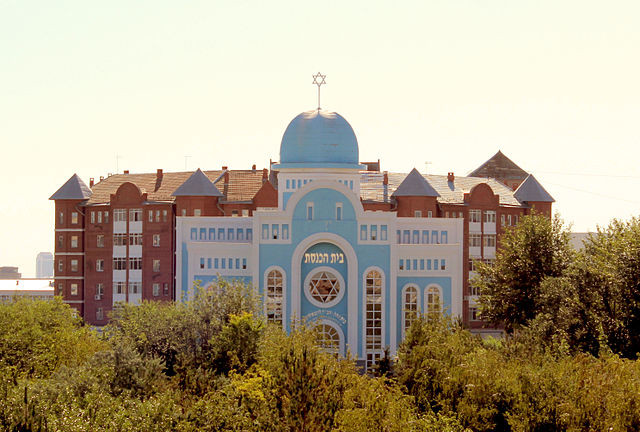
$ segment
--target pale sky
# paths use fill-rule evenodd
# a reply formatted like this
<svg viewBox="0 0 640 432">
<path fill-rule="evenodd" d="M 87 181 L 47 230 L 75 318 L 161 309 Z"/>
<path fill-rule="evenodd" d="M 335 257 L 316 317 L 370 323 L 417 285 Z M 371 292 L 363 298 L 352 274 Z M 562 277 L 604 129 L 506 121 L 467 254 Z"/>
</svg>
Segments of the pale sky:
<svg viewBox="0 0 640 432">
<path fill-rule="evenodd" d="M 383 170 L 407 172 L 414 168 L 431 173 L 465 175 L 500 150 L 540 181 L 556 200 L 555 209 L 577 231 L 589 231 L 612 220 L 640 214 L 640 149 L 640 1 L 455 0 L 400 2 L 352 1 L 102 1 L 0 0 L 0 137 L 2 168 L 0 176 L 4 199 L 0 209 L 0 266 L 18 266 L 24 276 L 34 276 L 36 253 L 53 250 L 54 205 L 48 198 L 75 172 L 85 181 L 125 169 L 140 172 L 204 169 L 268 167 L 269 159 L 278 160 L 280 140 L 289 121 L 299 113 L 316 107 L 316 91 L 311 75 L 320 71 L 328 76 L 322 91 L 322 108 L 338 112 L 350 122 L 359 138 L 360 160 L 381 160 Z"/>
</svg>

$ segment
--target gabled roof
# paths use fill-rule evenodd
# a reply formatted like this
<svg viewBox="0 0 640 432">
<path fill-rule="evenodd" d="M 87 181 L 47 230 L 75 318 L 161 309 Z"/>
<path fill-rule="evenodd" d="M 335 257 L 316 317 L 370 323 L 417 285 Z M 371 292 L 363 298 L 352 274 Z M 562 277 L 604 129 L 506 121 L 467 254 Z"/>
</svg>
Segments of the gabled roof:
<svg viewBox="0 0 640 432">
<path fill-rule="evenodd" d="M 420 196 L 439 197 L 440 195 L 418 171 L 414 168 L 405 178 L 392 195 L 393 196 Z"/>
<path fill-rule="evenodd" d="M 513 195 L 521 202 L 556 202 L 551 196 L 534 177 L 531 173 L 516 190 Z"/>
<path fill-rule="evenodd" d="M 202 171 L 198 168 L 187 180 L 172 193 L 172 196 L 211 196 L 222 197 L 223 195 Z"/>
<path fill-rule="evenodd" d="M 467 176 L 472 177 L 477 177 L 503 179 L 513 179 L 517 180 L 526 178 L 527 173 L 507 157 L 499 150 L 497 153 L 479 167 L 473 171 Z"/>
<path fill-rule="evenodd" d="M 65 199 L 74 200 L 83 200 L 91 197 L 92 193 L 88 186 L 83 182 L 77 174 L 74 175 L 48 199 L 53 200 L 61 200 Z"/>
</svg>

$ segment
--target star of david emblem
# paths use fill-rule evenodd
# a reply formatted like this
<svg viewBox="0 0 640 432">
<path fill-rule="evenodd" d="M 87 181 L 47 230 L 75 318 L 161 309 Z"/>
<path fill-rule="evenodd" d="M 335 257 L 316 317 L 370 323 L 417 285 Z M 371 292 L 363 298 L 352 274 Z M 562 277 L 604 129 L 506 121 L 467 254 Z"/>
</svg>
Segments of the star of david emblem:
<svg viewBox="0 0 640 432">
<path fill-rule="evenodd" d="M 316 75 L 312 75 L 313 79 L 313 84 L 315 84 L 319 87 L 324 84 L 326 84 L 325 77 L 326 79 L 326 75 L 322 75 L 319 71 Z"/>
<path fill-rule="evenodd" d="M 322 271 L 315 275 L 310 282 L 310 292 L 313 298 L 323 303 L 327 303 L 336 298 L 340 290 L 339 280 L 329 273 Z"/>
</svg>

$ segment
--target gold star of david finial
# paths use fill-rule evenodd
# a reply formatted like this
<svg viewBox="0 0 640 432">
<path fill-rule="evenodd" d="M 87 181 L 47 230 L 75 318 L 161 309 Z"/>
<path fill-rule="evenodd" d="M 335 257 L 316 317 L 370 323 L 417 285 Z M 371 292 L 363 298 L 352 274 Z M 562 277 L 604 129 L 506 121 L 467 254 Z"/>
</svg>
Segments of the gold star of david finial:
<svg viewBox="0 0 640 432">
<path fill-rule="evenodd" d="M 326 79 L 326 75 L 324 75 L 319 72 L 317 74 L 313 75 L 312 76 L 314 80 L 313 79 L 313 84 L 317 85 L 318 89 L 318 110 L 320 110 L 320 89 L 321 85 L 326 84 L 325 77 Z"/>
</svg>

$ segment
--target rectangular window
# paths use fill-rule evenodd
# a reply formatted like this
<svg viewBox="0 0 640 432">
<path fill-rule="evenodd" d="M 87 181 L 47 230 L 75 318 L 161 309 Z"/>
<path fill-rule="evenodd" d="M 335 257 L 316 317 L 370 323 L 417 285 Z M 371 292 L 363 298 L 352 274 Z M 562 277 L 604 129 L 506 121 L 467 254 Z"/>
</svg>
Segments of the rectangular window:
<svg viewBox="0 0 640 432">
<path fill-rule="evenodd" d="M 427 230 L 422 230 L 422 244 L 429 244 L 429 231 Z"/>
<path fill-rule="evenodd" d="M 399 270 L 404 270 L 404 261 L 405 260 L 401 259 L 399 261 Z"/>
<path fill-rule="evenodd" d="M 98 234 L 96 237 L 96 244 L 98 248 L 104 248 L 104 238 L 105 236 L 101 234 Z"/>
<path fill-rule="evenodd" d="M 226 260 L 225 258 L 221 258 L 221 268 L 224 269 L 226 268 Z"/>
<path fill-rule="evenodd" d="M 336 220 L 340 221 L 341 219 L 342 221 L 342 203 L 336 203 Z"/>
<path fill-rule="evenodd" d="M 433 216 L 433 215 L 432 211 L 428 211 L 428 218 L 432 218 Z"/>
<path fill-rule="evenodd" d="M 313 203 L 308 203 L 307 206 L 307 220 L 313 220 Z"/>
<path fill-rule="evenodd" d="M 225 241 L 225 232 L 224 228 L 218 228 L 217 233 L 218 237 L 218 241 Z"/>
<path fill-rule="evenodd" d="M 248 259 L 244 258 L 242 260 L 242 269 L 247 269 L 247 260 Z"/>
<path fill-rule="evenodd" d="M 401 230 L 397 230 L 396 232 L 397 236 L 396 242 L 398 243 L 396 244 L 400 244 L 402 243 L 402 239 Z"/>
<path fill-rule="evenodd" d="M 414 217 L 419 218 L 423 217 L 422 216 L 422 212 L 421 210 L 418 210 L 414 211 Z"/>
<path fill-rule="evenodd" d="M 129 221 L 132 222 L 141 222 L 142 220 L 142 209 L 130 209 L 129 212 Z"/>
<path fill-rule="evenodd" d="M 77 248 L 78 246 L 78 236 L 74 236 L 76 235 L 72 236 L 71 237 L 71 243 L 70 247 L 73 248 Z"/>
<path fill-rule="evenodd" d="M 262 239 L 265 240 L 269 238 L 269 225 L 267 224 L 263 224 L 262 227 Z"/>
<path fill-rule="evenodd" d="M 62 283 L 58 283 L 58 290 L 57 294 L 58 296 L 62 296 L 64 291 L 64 284 Z"/>
<path fill-rule="evenodd" d="M 289 225 L 287 224 L 283 224 L 282 227 L 282 239 L 287 240 L 289 239 Z"/>
<path fill-rule="evenodd" d="M 445 218 L 449 218 L 449 211 L 446 211 L 445 214 Z"/>
<path fill-rule="evenodd" d="M 361 225 L 360 228 L 360 240 L 365 241 L 363 240 L 367 240 L 367 225 Z"/>
<path fill-rule="evenodd" d="M 514 225 L 517 225 L 518 223 L 518 215 L 514 215 Z"/>
<path fill-rule="evenodd" d="M 469 258 L 468 263 L 469 272 L 474 272 L 476 269 L 476 265 L 475 267 L 476 260 L 472 258 Z"/>
<path fill-rule="evenodd" d="M 210 269 L 212 268 L 212 258 L 207 258 L 207 268 Z"/>
<path fill-rule="evenodd" d="M 159 296 L 160 292 L 160 287 L 159 283 L 153 283 L 152 286 L 152 292 L 153 296 Z"/>
<path fill-rule="evenodd" d="M 413 230 L 412 235 L 412 243 L 415 244 L 419 244 L 420 242 L 420 234 L 419 230 Z"/>
<path fill-rule="evenodd" d="M 500 218 L 501 222 L 501 226 L 502 224 L 504 227 L 505 223 L 505 216 L 503 213 Z"/>
<path fill-rule="evenodd" d="M 232 228 L 228 228 L 227 231 L 227 240 L 230 241 L 234 241 L 234 231 L 236 231 Z"/>
<path fill-rule="evenodd" d="M 159 272 L 160 270 L 160 260 L 158 259 L 154 259 L 153 262 L 152 269 L 153 267 L 153 272 Z"/>
<path fill-rule="evenodd" d="M 102 223 L 102 214 L 104 214 L 100 211 L 98 211 L 97 214 L 97 223 Z M 108 212 L 105 212 L 106 215 L 108 215 Z M 107 222 L 108 221 L 108 217 L 106 217 Z"/>
<path fill-rule="evenodd" d="M 74 224 L 78 224 L 78 213 L 76 212 L 72 212 L 71 215 L 71 223 Z"/>
<path fill-rule="evenodd" d="M 78 270 L 78 260 L 71 260 L 71 265 L 70 265 L 72 273 L 73 272 L 77 272 Z"/>
<path fill-rule="evenodd" d="M 109 213 L 110 212 L 106 211 L 104 213 L 104 221 L 105 223 L 109 223 Z M 99 221 L 100 223 L 100 219 L 99 217 Z"/>
<path fill-rule="evenodd" d="M 249 210 L 247 209 L 242 209 L 242 214 L 241 212 L 242 217 L 248 217 L 249 215 Z"/>
<path fill-rule="evenodd" d="M 440 244 L 438 238 L 438 231 L 431 231 L 431 243 L 434 244 Z"/>
<path fill-rule="evenodd" d="M 78 295 L 78 284 L 76 283 L 71 283 L 70 288 L 70 294 L 76 296 L 74 295 Z"/>
<path fill-rule="evenodd" d="M 64 239 L 63 235 L 59 235 L 58 238 L 58 247 L 61 248 L 64 246 Z"/>
<path fill-rule="evenodd" d="M 485 247 L 495 247 L 496 245 L 496 235 L 492 234 L 485 234 L 483 238 L 483 243 Z"/>
<path fill-rule="evenodd" d="M 99 272 L 103 272 L 104 270 L 104 259 L 97 259 L 96 262 L 96 271 Z"/>
<path fill-rule="evenodd" d="M 197 240 L 197 228 L 191 228 L 190 233 L 190 239 L 193 241 Z"/>
<path fill-rule="evenodd" d="M 218 258 L 214 258 L 214 268 L 217 269 L 219 268 L 219 260 Z"/>
<path fill-rule="evenodd" d="M 406 270 L 410 270 L 412 269 L 411 265 L 411 261 L 412 260 L 408 259 L 406 261 Z"/>
<path fill-rule="evenodd" d="M 187 210 L 185 209 L 181 209 L 181 216 L 184 217 L 186 216 Z"/>
<path fill-rule="evenodd" d="M 417 270 L 417 259 L 413 259 L 412 264 L 412 266 L 413 270 Z"/>
<path fill-rule="evenodd" d="M 163 222 L 167 222 L 168 218 L 168 212 L 167 210 L 163 210 L 162 213 L 162 220 Z"/>
<path fill-rule="evenodd" d="M 448 232 L 446 231 L 441 231 L 440 236 L 440 243 L 443 244 L 447 244 L 448 242 Z"/>
<path fill-rule="evenodd" d="M 114 246 L 123 246 L 127 244 L 127 235 L 125 234 L 114 234 L 113 237 L 113 242 Z"/>
<path fill-rule="evenodd" d="M 155 220 L 156 222 L 160 222 L 160 210 L 156 210 L 155 213 Z"/>
<path fill-rule="evenodd" d="M 141 282 L 129 282 L 129 293 L 132 294 L 139 294 L 141 291 Z"/>
<path fill-rule="evenodd" d="M 169 285 L 168 283 L 164 283 L 163 286 L 163 291 L 164 295 L 168 295 L 169 289 Z"/>
<path fill-rule="evenodd" d="M 194 217 L 200 217 L 201 215 L 201 209 L 194 209 Z"/>
<path fill-rule="evenodd" d="M 61 272 L 63 271 L 64 267 L 64 265 L 63 260 L 59 260 L 58 263 L 58 271 Z"/>
<path fill-rule="evenodd" d="M 205 228 L 200 228 L 199 233 L 199 240 L 203 241 L 207 240 L 207 229 Z"/>
<path fill-rule="evenodd" d="M 64 214 L 63 212 L 59 212 L 59 220 L 58 218 L 59 224 L 64 224 Z"/>
<path fill-rule="evenodd" d="M 372 240 L 377 240 L 377 225 L 371 225 L 370 231 L 371 239 Z"/>
<path fill-rule="evenodd" d="M 433 268 L 434 270 L 438 270 L 439 266 L 439 261 L 438 259 L 434 259 L 433 262 Z"/>
<path fill-rule="evenodd" d="M 209 228 L 208 233 L 208 237 L 209 241 L 215 241 L 215 228 Z"/>
<path fill-rule="evenodd" d="M 238 229 L 237 230 L 237 239 L 240 243 L 240 241 L 244 241 L 244 229 L 240 228 Z"/>
<path fill-rule="evenodd" d="M 424 270 L 425 266 L 424 265 L 424 259 L 421 259 L 419 264 L 420 266 L 420 270 Z"/>
<path fill-rule="evenodd" d="M 153 212 L 151 209 L 148 213 L 148 222 L 153 222 Z"/>
<path fill-rule="evenodd" d="M 102 283 L 98 283 L 97 285 L 96 283 L 96 300 L 99 300 L 103 297 L 104 293 L 104 286 Z"/>
<path fill-rule="evenodd" d="M 143 243 L 143 238 L 141 233 L 137 233 L 135 234 L 130 234 L 129 238 L 130 244 L 130 245 L 141 246 Z"/>
<path fill-rule="evenodd" d="M 381 225 L 380 236 L 381 241 L 387 241 L 387 225 Z"/>
<path fill-rule="evenodd" d="M 287 190 L 291 188 L 291 183 L 290 179 L 287 179 L 286 182 L 286 188 Z"/>
<path fill-rule="evenodd" d="M 480 314 L 478 308 L 474 306 L 473 306 L 469 308 L 470 321 L 476 321 L 480 320 Z"/>
<path fill-rule="evenodd" d="M 440 269 L 442 270 L 446 270 L 446 261 L 445 259 L 441 259 L 440 262 Z"/>
<path fill-rule="evenodd" d="M 406 244 L 410 244 L 410 230 L 404 230 L 403 233 L 403 243 Z"/>
<path fill-rule="evenodd" d="M 158 234 L 154 234 L 152 238 L 153 239 L 152 242 L 153 247 L 159 247 L 160 245 L 160 235 Z"/>
<path fill-rule="evenodd" d="M 426 260 L 427 268 L 427 270 L 431 270 L 432 268 L 432 263 L 431 259 L 427 259 L 429 260 Z"/>
<path fill-rule="evenodd" d="M 205 259 L 206 258 L 202 257 L 200 259 L 200 269 L 204 269 L 205 267 Z"/>
<path fill-rule="evenodd" d="M 91 213 L 91 223 L 94 224 L 95 224 L 95 213 L 93 210 Z"/>
<path fill-rule="evenodd" d="M 127 262 L 126 258 L 113 258 L 113 269 L 116 270 L 126 270 L 127 266 L 126 267 Z"/>
<path fill-rule="evenodd" d="M 124 209 L 114 209 L 113 212 L 114 222 L 122 222 L 126 221 L 126 210 Z"/>
<path fill-rule="evenodd" d="M 240 268 L 240 260 L 241 259 L 237 258 L 235 260 L 235 268 L 238 269 Z"/>
<path fill-rule="evenodd" d="M 470 233 L 472 234 L 469 234 L 469 246 L 472 247 L 480 247 L 482 239 L 481 238 L 481 234 L 474 233 Z"/>
<path fill-rule="evenodd" d="M 485 211 L 484 214 L 484 222 L 487 223 L 495 223 L 496 221 L 496 211 Z"/>
<path fill-rule="evenodd" d="M 481 210 L 473 209 L 469 211 L 469 222 L 473 223 L 477 223 L 481 222 L 481 218 L 482 214 Z"/>
<path fill-rule="evenodd" d="M 277 224 L 272 224 L 271 229 L 272 238 L 276 241 L 279 237 L 279 225 Z"/>
<path fill-rule="evenodd" d="M 138 257 L 134 258 L 129 258 L 129 269 L 132 270 L 141 270 L 142 268 L 142 258 Z"/>
<path fill-rule="evenodd" d="M 248 228 L 247 227 L 246 234 L 246 238 L 248 242 L 252 242 L 252 229 Z"/>
<path fill-rule="evenodd" d="M 113 282 L 113 289 L 114 293 L 119 294 L 125 294 L 126 287 L 126 283 L 124 282 Z"/>
</svg>

